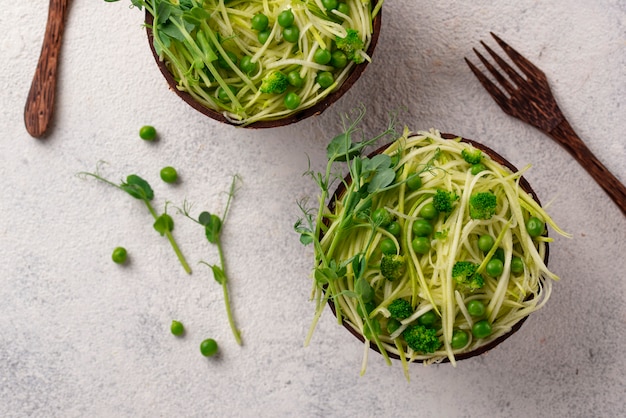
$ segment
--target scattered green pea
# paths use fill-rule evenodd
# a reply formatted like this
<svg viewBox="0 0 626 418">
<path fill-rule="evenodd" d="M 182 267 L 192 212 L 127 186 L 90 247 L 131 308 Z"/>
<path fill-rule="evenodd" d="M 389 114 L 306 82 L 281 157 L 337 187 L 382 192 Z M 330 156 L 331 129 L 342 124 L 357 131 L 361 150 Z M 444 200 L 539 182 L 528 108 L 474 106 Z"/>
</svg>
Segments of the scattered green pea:
<svg viewBox="0 0 626 418">
<path fill-rule="evenodd" d="M 327 71 L 322 71 L 317 74 L 316 81 L 322 88 L 327 88 L 331 86 L 334 82 L 334 77 L 332 73 Z"/>
<path fill-rule="evenodd" d="M 517 256 L 513 256 L 511 260 L 511 272 L 514 274 L 518 275 L 523 273 L 525 268 L 523 260 L 519 257 Z"/>
<path fill-rule="evenodd" d="M 278 23 L 281 27 L 286 28 L 292 26 L 294 22 L 295 18 L 295 17 L 291 9 L 286 9 L 279 14 L 277 18 Z"/>
<path fill-rule="evenodd" d="M 372 221 L 377 225 L 384 227 L 388 226 L 392 220 L 391 214 L 389 212 L 386 208 L 382 207 L 380 207 L 373 212 L 371 218 L 372 216 Z"/>
<path fill-rule="evenodd" d="M 469 301 L 466 306 L 469 314 L 473 317 L 482 317 L 486 312 L 486 307 L 483 301 L 475 299 L 470 301 Z"/>
<path fill-rule="evenodd" d="M 542 221 L 536 217 L 530 217 L 526 223 L 526 227 L 528 234 L 532 237 L 537 237 L 541 235 L 544 231 L 544 225 L 543 221 Z"/>
<path fill-rule="evenodd" d="M 300 75 L 299 71 L 295 70 L 293 70 L 287 74 L 288 83 L 292 86 L 297 88 L 301 87 L 304 83 L 303 79 Z"/>
<path fill-rule="evenodd" d="M 431 327 L 437 322 L 438 318 L 437 314 L 435 312 L 431 310 L 418 317 L 417 322 L 421 325 L 428 327 Z"/>
<path fill-rule="evenodd" d="M 322 0 L 322 5 L 329 11 L 337 8 L 338 6 L 338 0 Z"/>
<path fill-rule="evenodd" d="M 113 250 L 112 255 L 112 259 L 115 263 L 120 264 L 122 264 L 126 262 L 127 258 L 127 250 L 123 247 L 117 247 Z"/>
<path fill-rule="evenodd" d="M 341 2 L 343 3 L 338 3 L 337 8 L 336 10 L 341 13 L 347 16 L 349 16 L 350 12 L 349 4 Z"/>
<path fill-rule="evenodd" d="M 174 183 L 177 181 L 178 177 L 177 171 L 174 167 L 169 166 L 162 168 L 160 171 L 160 176 L 163 181 L 167 183 Z"/>
<path fill-rule="evenodd" d="M 219 56 L 217 62 L 219 67 L 223 68 L 224 69 L 229 69 L 231 68 L 229 64 L 226 60 L 224 56 L 220 55 Z M 236 65 L 238 60 L 237 55 L 231 51 L 225 50 L 226 54 L 231 61 Z"/>
<path fill-rule="evenodd" d="M 490 323 L 486 320 L 482 320 L 477 322 L 472 326 L 472 333 L 476 338 L 481 339 L 488 337 L 492 332 L 492 328 Z"/>
<path fill-rule="evenodd" d="M 348 60 L 346 55 L 343 51 L 339 50 L 332 51 L 330 64 L 334 67 L 339 69 L 344 68 L 348 64 Z"/>
<path fill-rule="evenodd" d="M 407 179 L 407 187 L 411 190 L 415 190 L 419 189 L 422 185 L 422 180 L 419 174 L 415 173 L 410 175 Z"/>
<path fill-rule="evenodd" d="M 254 15 L 251 21 L 251 25 L 252 29 L 259 31 L 263 31 L 268 27 L 269 21 L 268 17 L 265 14 L 261 13 L 256 13 L 258 14 Z"/>
<path fill-rule="evenodd" d="M 456 329 L 458 330 L 454 330 L 453 335 L 451 341 L 451 347 L 454 349 L 460 349 L 466 346 L 469 340 L 469 336 L 468 333 L 462 330 Z"/>
<path fill-rule="evenodd" d="M 429 220 L 431 220 L 437 217 L 438 213 L 437 209 L 435 207 L 432 203 L 426 203 L 420 210 L 419 215 L 423 218 Z"/>
<path fill-rule="evenodd" d="M 485 271 L 492 277 L 496 277 L 502 274 L 503 270 L 503 264 L 502 260 L 496 258 L 492 258 L 487 264 L 485 267 Z"/>
<path fill-rule="evenodd" d="M 400 225 L 397 221 L 393 221 L 389 223 L 389 224 L 386 228 L 386 230 L 390 233 L 395 236 L 399 236 L 401 234 L 402 230 L 401 226 Z"/>
<path fill-rule="evenodd" d="M 257 39 L 261 44 L 265 44 L 268 40 L 270 38 L 271 32 L 270 30 L 262 30 L 264 31 L 259 31 L 257 35 Z"/>
<path fill-rule="evenodd" d="M 216 354 L 218 350 L 218 345 L 217 343 L 214 339 L 210 338 L 201 342 L 200 346 L 200 350 L 203 356 L 209 357 L 212 356 Z"/>
<path fill-rule="evenodd" d="M 330 62 L 332 58 L 332 54 L 329 50 L 321 48 L 318 48 L 315 52 L 313 58 L 314 62 L 321 65 L 325 65 L 329 63 Z"/>
<path fill-rule="evenodd" d="M 156 130 L 153 126 L 147 125 L 140 127 L 139 134 L 140 138 L 147 141 L 152 141 L 156 139 L 157 134 Z"/>
<path fill-rule="evenodd" d="M 257 63 L 252 61 L 252 57 L 248 55 L 244 55 L 241 59 L 239 63 L 239 68 L 246 74 L 250 74 L 256 72 L 258 65 Z"/>
<path fill-rule="evenodd" d="M 174 320 L 173 320 L 170 326 L 170 330 L 173 335 L 178 336 L 182 335 L 183 334 L 185 330 L 184 326 L 181 322 Z"/>
<path fill-rule="evenodd" d="M 425 254 L 429 252 L 431 247 L 430 239 L 427 237 L 417 237 L 412 240 L 412 247 L 416 254 Z"/>
<path fill-rule="evenodd" d="M 380 246 L 381 252 L 384 254 L 396 254 L 397 250 L 395 242 L 391 239 L 390 238 L 386 238 L 382 240 L 381 239 Z"/>
<path fill-rule="evenodd" d="M 478 242 L 478 247 L 481 251 L 486 252 L 487 252 L 492 249 L 492 248 L 495 243 L 495 241 L 492 236 L 488 235 L 483 235 L 479 237 Z"/>
<path fill-rule="evenodd" d="M 284 100 L 284 104 L 287 109 L 292 110 L 297 109 L 301 102 L 301 100 L 300 96 L 296 93 L 294 92 L 290 92 L 285 96 Z"/>
<path fill-rule="evenodd" d="M 418 219 L 413 222 L 412 227 L 413 234 L 418 237 L 424 237 L 428 236 L 433 232 L 433 228 L 430 222 L 424 219 Z"/>
<path fill-rule="evenodd" d="M 221 86 L 217 88 L 217 93 L 218 99 L 224 102 L 228 102 L 231 100 L 227 93 L 225 89 L 224 90 Z M 228 85 L 228 87 L 235 96 L 237 92 L 237 91 L 235 87 L 233 86 Z"/>
<path fill-rule="evenodd" d="M 298 27 L 294 25 L 293 26 L 289 26 L 283 29 L 283 38 L 288 42 L 293 43 L 297 43 L 299 38 L 300 32 Z"/>
</svg>

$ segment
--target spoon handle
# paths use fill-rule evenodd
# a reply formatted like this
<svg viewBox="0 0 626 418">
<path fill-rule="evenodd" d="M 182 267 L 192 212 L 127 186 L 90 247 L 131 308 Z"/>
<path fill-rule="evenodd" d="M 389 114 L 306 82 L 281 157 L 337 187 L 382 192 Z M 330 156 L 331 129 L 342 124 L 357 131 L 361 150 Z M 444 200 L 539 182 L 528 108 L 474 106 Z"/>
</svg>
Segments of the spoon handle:
<svg viewBox="0 0 626 418">
<path fill-rule="evenodd" d="M 68 3 L 69 0 L 50 0 L 48 15 L 42 48 L 25 106 L 24 117 L 26 129 L 30 135 L 36 138 L 42 137 L 46 132 L 53 113 L 56 89 L 57 72 L 61 43 Z"/>
</svg>

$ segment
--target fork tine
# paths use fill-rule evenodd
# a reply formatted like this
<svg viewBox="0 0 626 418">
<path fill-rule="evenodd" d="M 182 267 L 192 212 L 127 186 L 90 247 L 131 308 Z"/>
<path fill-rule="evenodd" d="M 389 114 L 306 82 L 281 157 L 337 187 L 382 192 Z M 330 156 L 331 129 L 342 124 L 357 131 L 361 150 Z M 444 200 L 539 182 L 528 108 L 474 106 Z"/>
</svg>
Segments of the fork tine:
<svg viewBox="0 0 626 418">
<path fill-rule="evenodd" d="M 484 65 L 495 78 L 497 82 L 501 84 L 506 90 L 509 94 L 513 94 L 515 90 L 515 87 L 486 59 L 473 47 L 473 51 Z M 489 48 L 481 40 L 481 44 L 493 55 L 493 51 L 489 51 Z"/>
<path fill-rule="evenodd" d="M 471 70 L 479 81 L 492 97 L 496 102 L 505 112 L 509 113 L 510 109 L 507 98 L 503 91 L 495 84 L 490 80 L 475 66 L 466 58 L 463 58 Z"/>
<path fill-rule="evenodd" d="M 520 69 L 526 76 L 531 77 L 536 77 L 540 76 L 545 78 L 544 72 L 542 71 L 509 45 L 492 32 L 489 32 L 492 36 L 499 45 L 511 59 Z"/>
<path fill-rule="evenodd" d="M 481 41 L 481 43 L 490 55 L 497 63 L 506 73 L 514 83 L 518 86 L 522 86 L 525 82 L 524 78 L 520 76 L 520 74 L 501 57 L 496 53 L 487 45 Z M 493 75 L 495 75 L 492 70 Z"/>
</svg>

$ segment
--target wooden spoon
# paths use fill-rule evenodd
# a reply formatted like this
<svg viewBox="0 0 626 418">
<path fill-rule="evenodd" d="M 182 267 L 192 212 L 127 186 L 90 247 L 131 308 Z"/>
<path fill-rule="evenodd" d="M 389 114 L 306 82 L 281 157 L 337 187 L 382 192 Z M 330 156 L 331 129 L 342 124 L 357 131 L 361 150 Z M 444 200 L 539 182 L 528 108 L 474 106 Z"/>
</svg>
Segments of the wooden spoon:
<svg viewBox="0 0 626 418">
<path fill-rule="evenodd" d="M 51 120 L 54 106 L 59 55 L 66 14 L 69 0 L 50 0 L 48 15 L 43 43 L 39 59 L 25 106 L 24 117 L 26 129 L 30 135 L 36 138 L 42 137 L 46 133 Z"/>
</svg>

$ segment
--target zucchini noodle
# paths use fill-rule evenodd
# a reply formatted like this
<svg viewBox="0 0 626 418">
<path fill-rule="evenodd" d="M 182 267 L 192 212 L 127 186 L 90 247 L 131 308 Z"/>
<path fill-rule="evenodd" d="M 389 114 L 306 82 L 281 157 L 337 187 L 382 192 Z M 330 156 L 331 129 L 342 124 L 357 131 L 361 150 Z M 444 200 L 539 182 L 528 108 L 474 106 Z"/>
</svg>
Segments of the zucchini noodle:
<svg viewBox="0 0 626 418">
<path fill-rule="evenodd" d="M 372 41 L 373 19 L 380 9 L 383 0 L 373 3 L 369 0 L 342 0 L 340 9 L 326 10 L 320 0 L 133 0 L 133 4 L 144 7 L 153 18 L 152 29 L 155 51 L 175 80 L 178 90 L 186 92 L 201 105 L 221 114 L 232 123 L 243 126 L 256 122 L 280 119 L 315 105 L 343 84 L 355 67 L 371 60 L 365 52 Z M 337 51 L 336 39 L 347 37 L 349 31 L 356 31 L 361 48 L 355 51 L 355 58 L 323 64 L 316 63 L 314 57 L 316 50 Z M 266 93 L 261 92 L 262 81 L 276 71 L 286 74 L 295 71 L 301 76 L 301 83 L 292 83 L 284 90 Z M 291 10 L 299 35 L 295 42 L 286 41 L 278 17 L 284 10 Z M 260 31 L 252 28 L 252 18 L 261 13 L 268 18 L 267 39 L 262 43 L 259 36 Z M 242 69 L 242 58 L 247 59 L 256 67 L 252 72 Z M 322 72 L 333 75 L 329 84 L 328 76 L 320 86 L 317 77 Z"/>
<path fill-rule="evenodd" d="M 480 152 L 482 171 L 474 172 L 464 153 L 480 150 L 471 143 L 460 139 L 444 139 L 437 130 L 408 133 L 377 152 L 392 158 L 396 178 L 386 187 L 369 195 L 372 202 L 365 215 L 355 209 L 351 199 L 358 195 L 363 200 L 363 187 L 374 180 L 369 177 L 347 177 L 324 213 L 325 222 L 319 242 L 318 268 L 329 265 L 346 266 L 344 273 L 329 283 L 314 282 L 318 318 L 326 302 L 330 302 L 339 320 L 364 341 L 365 345 L 401 360 L 407 376 L 406 364 L 413 362 L 433 363 L 448 361 L 455 365 L 458 358 L 466 358 L 498 343 L 527 317 L 545 305 L 551 295 L 553 282 L 559 278 L 546 265 L 549 238 L 545 232 L 539 236 L 528 232 L 526 226 L 529 218 L 536 217 L 560 234 L 567 236 L 556 224 L 522 184 L 522 175 L 528 168 L 513 173 L 490 155 L 487 149 Z M 427 217 L 433 231 L 428 235 L 430 249 L 417 251 L 411 243 L 416 236 L 412 225 L 424 220 L 422 209 L 432 204 L 434 196 L 441 190 L 452 193 L 455 198 L 451 211 Z M 434 313 L 436 320 L 427 326 L 435 330 L 440 345 L 430 353 L 411 349 L 403 338 L 404 332 L 424 315 Z M 389 239 L 395 246 L 395 254 L 405 257 L 406 269 L 400 278 L 390 279 L 383 275 L 381 261 L 384 256 L 380 243 Z M 364 315 L 356 284 L 359 274 L 353 261 L 362 255 L 367 261 L 362 275 L 375 292 L 368 313 Z M 471 262 L 485 281 L 479 287 L 471 288 L 458 281 L 453 272 L 456 262 Z M 472 217 L 473 195 L 481 193 L 494 195 L 497 203 L 490 217 Z M 399 327 L 389 333 L 387 326 L 391 318 L 390 304 L 399 298 L 409 302 L 413 312 L 399 322 Z M 396 236 L 373 219 L 373 213 L 383 207 L 402 228 Z M 484 314 L 475 315 L 467 305 L 479 300 L 485 308 Z M 479 321 L 488 323 L 490 327 L 487 335 L 472 331 Z M 420 177 L 422 186 L 409 188 L 407 179 L 417 173 Z M 494 244 L 487 249 L 478 246 L 481 236 L 490 236 Z M 502 261 L 500 272 L 496 273 L 489 269 L 489 262 L 495 259 Z M 465 332 L 466 343 L 453 342 L 453 336 L 460 331 Z M 377 340 L 375 345 L 368 323 L 376 329 Z M 523 267 L 515 266 L 514 257 L 522 260 Z"/>
</svg>

